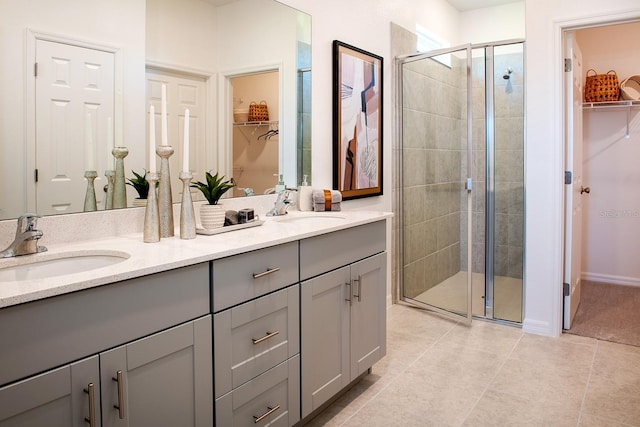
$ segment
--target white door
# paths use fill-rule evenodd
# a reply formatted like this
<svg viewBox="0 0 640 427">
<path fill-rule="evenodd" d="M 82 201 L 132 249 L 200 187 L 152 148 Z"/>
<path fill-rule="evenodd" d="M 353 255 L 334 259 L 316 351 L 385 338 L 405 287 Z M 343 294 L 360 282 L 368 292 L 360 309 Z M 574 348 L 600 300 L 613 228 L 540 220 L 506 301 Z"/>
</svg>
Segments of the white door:
<svg viewBox="0 0 640 427">
<path fill-rule="evenodd" d="M 206 136 L 205 116 L 206 110 L 206 80 L 202 77 L 174 72 L 147 68 L 147 77 L 146 104 L 147 112 L 150 105 L 154 105 L 156 115 L 155 124 L 157 145 L 161 145 L 161 90 L 163 82 L 167 87 L 167 129 L 168 145 L 173 147 L 174 153 L 169 159 L 173 201 L 179 203 L 182 191 L 182 182 L 178 179 L 183 165 L 183 143 L 185 110 L 189 108 L 189 168 L 193 175 L 193 181 L 204 181 L 206 169 L 206 148 L 205 144 Z M 193 192 L 194 199 L 201 200 L 200 192 Z M 158 173 L 161 158 L 157 157 Z"/>
<path fill-rule="evenodd" d="M 95 182 L 97 200 L 101 203 L 104 198 L 101 192 L 105 182 L 104 173 L 107 161 L 107 124 L 114 115 L 114 95 L 115 59 L 113 53 L 51 41 L 36 40 L 36 51 L 37 75 L 35 81 L 36 165 L 38 176 L 36 187 L 36 211 L 44 215 L 77 212 L 83 211 L 86 190 L 85 171 L 94 169 L 99 174 Z"/>
<path fill-rule="evenodd" d="M 582 55 L 572 32 L 566 32 L 565 37 L 565 58 L 571 58 L 571 70 L 565 73 L 566 136 L 565 147 L 565 171 L 571 172 L 571 183 L 565 185 L 565 251 L 564 274 L 565 291 L 564 302 L 564 317 L 563 326 L 565 330 L 570 328 L 580 302 L 581 284 L 582 210 L 582 139 L 582 128 L 583 124 L 582 115 L 583 86 L 582 79 Z M 569 288 L 567 293 L 566 289 L 567 283 Z"/>
</svg>

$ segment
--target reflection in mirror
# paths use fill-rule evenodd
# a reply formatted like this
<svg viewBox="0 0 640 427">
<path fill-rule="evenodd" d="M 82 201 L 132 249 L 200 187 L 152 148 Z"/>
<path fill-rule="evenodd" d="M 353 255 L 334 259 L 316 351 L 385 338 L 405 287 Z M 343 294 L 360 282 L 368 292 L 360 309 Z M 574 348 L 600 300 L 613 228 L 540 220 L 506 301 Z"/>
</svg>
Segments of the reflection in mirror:
<svg viewBox="0 0 640 427">
<path fill-rule="evenodd" d="M 105 171 L 113 169 L 113 158 L 108 154 L 112 146 L 127 146 L 129 153 L 124 161 L 126 179 L 148 170 L 148 113 L 150 104 L 156 106 L 156 134 L 160 143 L 159 88 L 163 82 L 168 82 L 169 142 L 174 148 L 171 165 L 174 200 L 180 200 L 181 183 L 178 178 L 182 163 L 182 135 L 184 124 L 184 108 L 190 108 L 190 143 L 189 164 L 196 179 L 209 169 L 233 177 L 233 93 L 226 82 L 233 76 L 269 69 L 279 69 L 277 96 L 270 111 L 278 120 L 279 139 L 270 141 L 278 146 L 277 172 L 284 175 L 288 186 L 299 184 L 303 172 L 310 176 L 310 84 L 302 76 L 310 67 L 310 16 L 272 0 L 220 0 L 183 0 L 96 0 L 90 3 L 67 0 L 32 0 L 27 3 L 15 1 L 3 8 L 0 25 L 4 43 L 0 55 L 0 94 L 0 219 L 15 218 L 28 210 L 47 215 L 82 211 L 86 186 L 84 171 L 95 168 L 98 176 L 95 181 L 97 209 L 105 208 Z M 132 206 L 137 195 L 133 187 L 127 186 L 127 205 Z M 244 159 L 244 172 L 250 171 L 249 159 Z M 89 64 L 84 68 L 74 68 L 76 62 Z M 194 79 L 201 87 L 197 90 L 192 89 Z"/>
</svg>

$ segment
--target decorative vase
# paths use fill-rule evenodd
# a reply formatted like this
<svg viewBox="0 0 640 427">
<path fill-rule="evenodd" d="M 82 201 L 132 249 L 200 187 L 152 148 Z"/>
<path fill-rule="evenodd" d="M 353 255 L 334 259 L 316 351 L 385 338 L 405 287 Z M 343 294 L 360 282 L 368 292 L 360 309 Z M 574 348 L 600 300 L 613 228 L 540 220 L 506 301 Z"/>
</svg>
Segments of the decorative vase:
<svg viewBox="0 0 640 427">
<path fill-rule="evenodd" d="M 199 209 L 200 215 L 200 221 L 203 228 L 209 230 L 220 228 L 224 226 L 225 218 L 225 210 L 222 205 L 218 204 L 214 205 L 206 204 L 202 204 Z"/>
<path fill-rule="evenodd" d="M 135 198 L 133 201 L 133 207 L 145 207 L 147 204 L 147 199 Z"/>
</svg>

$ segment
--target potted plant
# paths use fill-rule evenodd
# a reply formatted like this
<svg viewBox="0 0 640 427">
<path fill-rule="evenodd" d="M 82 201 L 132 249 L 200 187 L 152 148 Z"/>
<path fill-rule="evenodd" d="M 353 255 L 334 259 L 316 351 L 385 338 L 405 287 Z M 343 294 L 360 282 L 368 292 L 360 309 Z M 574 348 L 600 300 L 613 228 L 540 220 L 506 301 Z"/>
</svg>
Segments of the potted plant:
<svg viewBox="0 0 640 427">
<path fill-rule="evenodd" d="M 226 180 L 224 176 L 213 175 L 209 172 L 206 172 L 206 183 L 197 181 L 190 185 L 191 187 L 199 189 L 209 203 L 200 205 L 200 221 L 204 229 L 211 229 L 223 227 L 225 218 L 225 209 L 218 203 L 220 198 L 229 190 L 234 186 L 232 179 Z"/>
<path fill-rule="evenodd" d="M 146 178 L 147 171 L 143 168 L 143 174 L 141 175 L 132 170 L 134 178 L 126 178 L 130 182 L 126 182 L 126 184 L 131 186 L 135 189 L 139 196 L 139 197 L 134 200 L 133 205 L 135 207 L 145 206 L 148 195 L 149 188 L 149 184 Z"/>
</svg>

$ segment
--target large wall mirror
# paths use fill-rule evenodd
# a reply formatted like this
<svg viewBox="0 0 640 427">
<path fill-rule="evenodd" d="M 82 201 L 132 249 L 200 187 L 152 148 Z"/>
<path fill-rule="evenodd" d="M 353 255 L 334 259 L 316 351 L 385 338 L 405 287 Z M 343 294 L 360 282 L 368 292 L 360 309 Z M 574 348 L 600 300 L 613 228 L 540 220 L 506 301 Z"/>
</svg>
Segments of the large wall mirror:
<svg viewBox="0 0 640 427">
<path fill-rule="evenodd" d="M 174 201 L 180 200 L 181 183 L 177 177 L 185 161 L 183 150 L 184 110 L 189 107 L 189 149 L 187 162 L 197 181 L 209 170 L 234 178 L 238 186 L 233 196 L 263 193 L 282 175 L 288 186 L 294 186 L 311 173 L 310 110 L 311 16 L 273 0 L 104 0 L 81 2 L 69 0 L 31 0 L 6 6 L 0 19 L 0 182 L 0 219 L 11 219 L 31 210 L 46 215 L 82 212 L 86 187 L 85 170 L 97 170 L 95 185 L 98 210 L 105 209 L 105 171 L 115 168 L 111 148 L 124 145 L 129 151 L 124 160 L 126 178 L 133 178 L 132 170 L 142 174 L 150 166 L 149 129 L 153 126 L 160 145 L 160 104 L 162 85 L 167 88 L 168 143 L 174 147 L 171 168 Z M 242 115 L 252 102 L 268 102 L 270 119 L 264 123 L 247 123 Z M 268 87 L 259 87 L 259 83 L 240 86 L 237 79 L 269 76 Z M 137 195 L 133 187 L 127 186 L 127 206 L 133 206 Z M 261 188 L 251 182 L 253 175 L 261 176 Z M 150 117 L 149 106 L 154 105 L 156 116 Z"/>
</svg>

